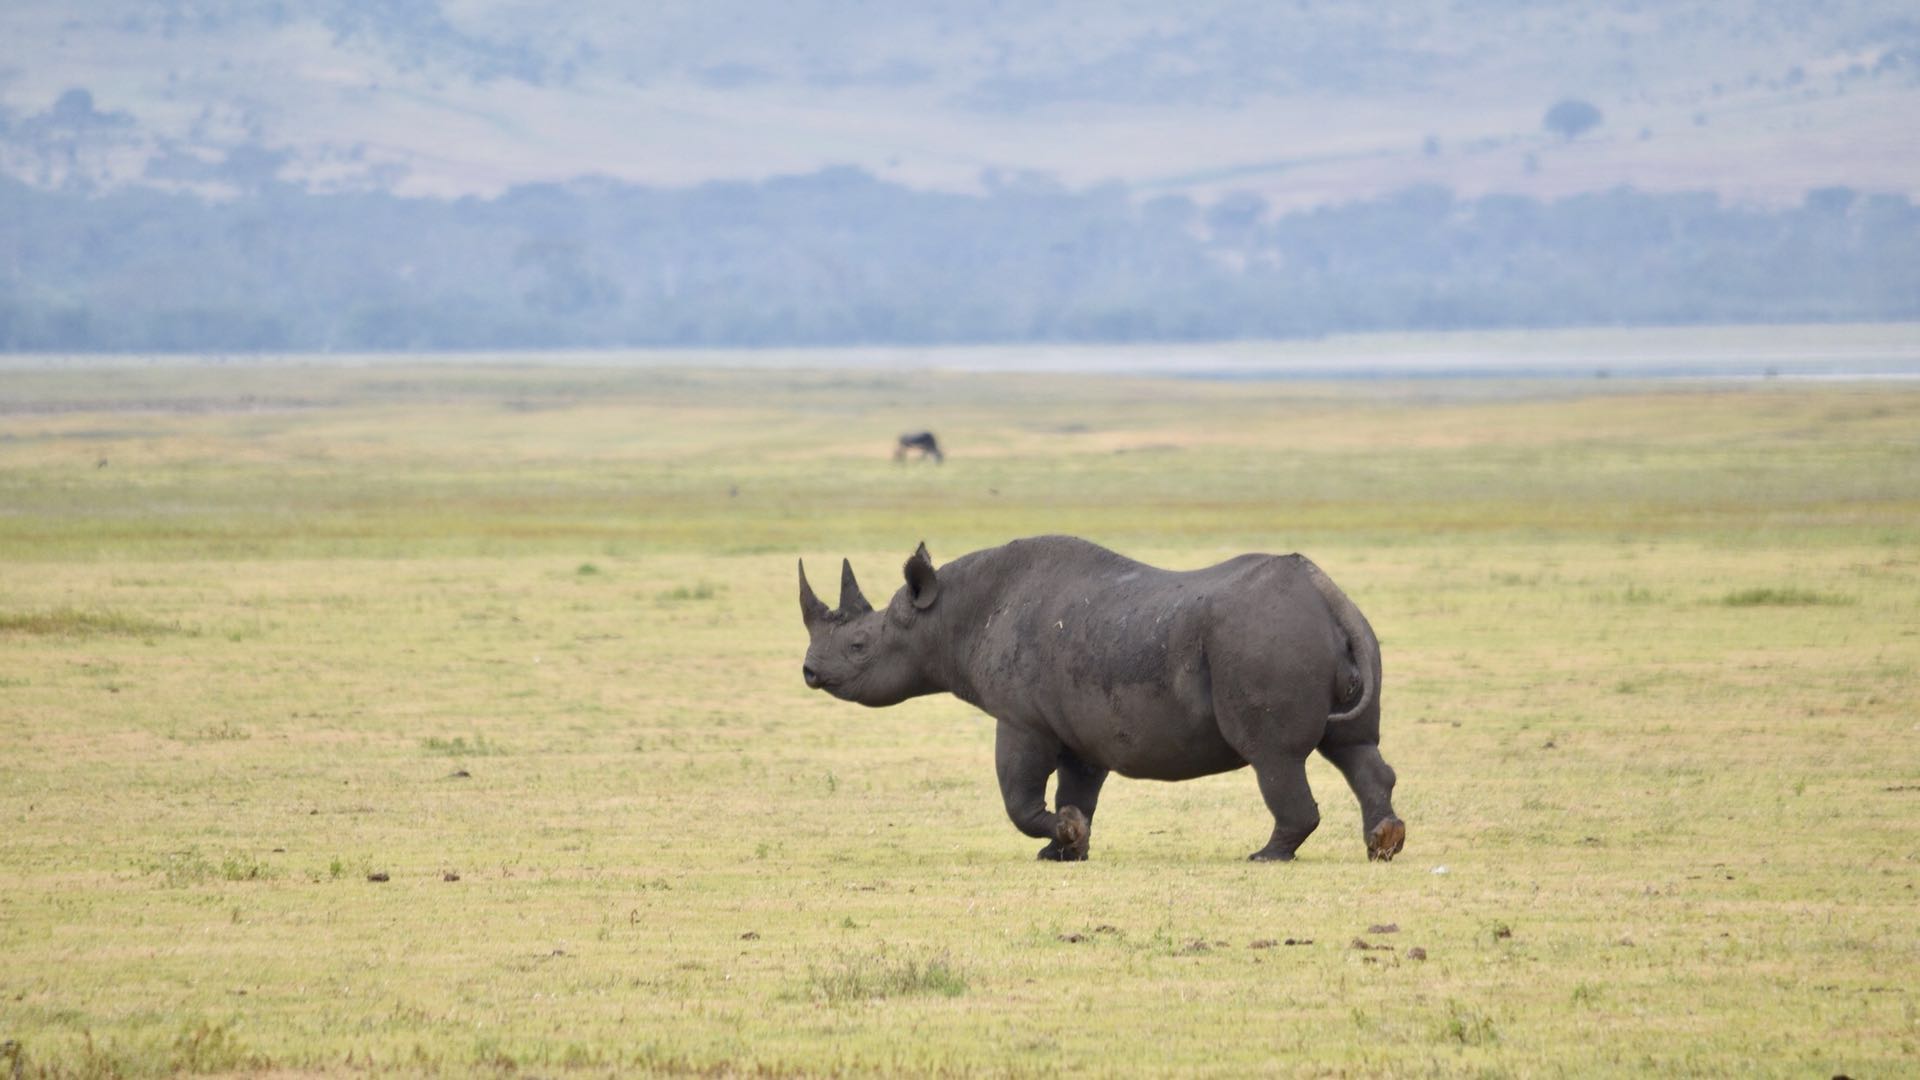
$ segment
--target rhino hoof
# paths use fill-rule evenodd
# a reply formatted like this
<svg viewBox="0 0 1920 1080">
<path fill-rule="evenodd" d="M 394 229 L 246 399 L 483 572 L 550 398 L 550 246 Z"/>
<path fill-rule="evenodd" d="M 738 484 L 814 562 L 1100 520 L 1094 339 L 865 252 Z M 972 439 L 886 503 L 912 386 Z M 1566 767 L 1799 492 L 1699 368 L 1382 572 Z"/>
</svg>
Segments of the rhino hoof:
<svg viewBox="0 0 1920 1080">
<path fill-rule="evenodd" d="M 1248 857 L 1249 861 L 1264 862 L 1287 862 L 1295 860 L 1294 851 L 1268 848 L 1252 854 Z"/>
<path fill-rule="evenodd" d="M 1087 858 L 1090 838 L 1090 822 L 1083 812 L 1076 807 L 1068 805 L 1060 808 L 1057 814 L 1058 820 L 1054 844 L 1049 846 L 1058 848 L 1058 861 L 1083 861 Z"/>
<path fill-rule="evenodd" d="M 1040 861 L 1066 862 L 1071 861 L 1088 861 L 1088 852 L 1084 846 L 1077 851 L 1063 848 L 1057 841 L 1049 844 L 1038 851 L 1036 858 Z"/>
<path fill-rule="evenodd" d="M 1404 844 L 1406 829 L 1404 823 L 1396 817 L 1390 817 L 1375 825 L 1367 837 L 1368 856 L 1370 861 L 1390 861 L 1401 851 Z"/>
</svg>

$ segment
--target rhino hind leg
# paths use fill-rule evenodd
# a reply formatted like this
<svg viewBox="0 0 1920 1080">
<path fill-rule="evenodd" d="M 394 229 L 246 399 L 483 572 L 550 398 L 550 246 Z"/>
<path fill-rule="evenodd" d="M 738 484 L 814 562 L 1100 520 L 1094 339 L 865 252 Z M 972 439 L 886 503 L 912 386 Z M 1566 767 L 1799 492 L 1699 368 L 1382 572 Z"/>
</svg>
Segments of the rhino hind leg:
<svg viewBox="0 0 1920 1080">
<path fill-rule="evenodd" d="M 1288 755 L 1253 764 L 1262 794 L 1275 820 L 1274 830 L 1267 846 L 1249 856 L 1252 861 L 1292 861 L 1297 848 L 1318 827 L 1320 815 L 1305 774 L 1305 757 Z"/>
<path fill-rule="evenodd" d="M 1321 746 L 1321 753 L 1341 771 L 1360 804 L 1362 812 L 1362 835 L 1371 861 L 1389 861 L 1402 850 L 1406 836 L 1406 826 L 1393 809 L 1390 799 L 1397 776 L 1380 754 L 1377 743 L 1370 742 L 1331 746 L 1329 741 Z"/>
</svg>

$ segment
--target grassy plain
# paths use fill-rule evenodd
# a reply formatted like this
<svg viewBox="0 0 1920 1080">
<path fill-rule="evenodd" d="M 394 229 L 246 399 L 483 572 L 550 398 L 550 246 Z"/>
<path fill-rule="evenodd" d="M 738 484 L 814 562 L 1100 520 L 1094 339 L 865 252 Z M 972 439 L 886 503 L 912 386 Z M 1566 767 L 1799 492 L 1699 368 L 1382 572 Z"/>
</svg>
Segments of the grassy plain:
<svg viewBox="0 0 1920 1080">
<path fill-rule="evenodd" d="M 1893 1074 L 1920 1063 L 1920 388 L 1892 384 L 1280 383 L 920 374 L 650 371 L 439 365 L 10 371 L 0 386 L 0 1061 L 20 1076 L 193 1072 L 1202 1074 Z M 1366 863 L 1353 800 L 1324 762 L 1310 769 L 1326 821 L 1290 866 L 1248 865 L 1270 825 L 1250 775 L 1108 785 L 1087 865 L 1037 864 L 998 806 L 989 721 L 949 698 L 868 712 L 804 690 L 792 561 L 804 553 L 827 581 L 845 553 L 878 597 L 922 538 L 937 559 L 1039 531 L 1077 533 L 1162 565 L 1199 566 L 1243 550 L 1307 551 L 1369 612 L 1386 648 L 1386 748 L 1411 836 L 1398 862 Z M 954 451 L 945 468 L 888 461 L 894 433 L 933 426 Z"/>
</svg>

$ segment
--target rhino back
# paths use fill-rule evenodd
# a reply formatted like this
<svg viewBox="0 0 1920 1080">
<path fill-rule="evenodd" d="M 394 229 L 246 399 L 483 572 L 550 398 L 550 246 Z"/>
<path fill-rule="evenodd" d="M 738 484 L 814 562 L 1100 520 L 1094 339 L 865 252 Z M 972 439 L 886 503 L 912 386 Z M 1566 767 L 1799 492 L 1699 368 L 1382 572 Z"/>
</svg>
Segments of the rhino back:
<svg viewBox="0 0 1920 1080">
<path fill-rule="evenodd" d="M 1047 727 L 1079 756 L 1131 776 L 1178 779 L 1237 768 L 1244 762 L 1219 733 L 1208 650 L 1229 647 L 1235 654 L 1264 647 L 1284 648 L 1306 626 L 1309 652 L 1326 636 L 1311 629 L 1315 609 L 1324 628 L 1324 605 L 1299 591 L 1304 580 L 1296 558 L 1249 554 L 1203 570 L 1177 572 L 1154 568 L 1078 540 L 1055 545 L 1038 540 L 1011 565 L 975 658 L 977 704 L 1000 719 Z M 1305 605 L 1304 620 L 1289 619 L 1280 608 Z"/>
</svg>

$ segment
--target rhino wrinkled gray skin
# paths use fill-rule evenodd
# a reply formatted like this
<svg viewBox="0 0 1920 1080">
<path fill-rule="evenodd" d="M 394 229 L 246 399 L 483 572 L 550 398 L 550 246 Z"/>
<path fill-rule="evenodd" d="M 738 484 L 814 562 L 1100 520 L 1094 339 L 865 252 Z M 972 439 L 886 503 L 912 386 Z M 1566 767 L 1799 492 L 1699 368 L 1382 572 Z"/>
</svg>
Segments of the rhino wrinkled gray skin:
<svg viewBox="0 0 1920 1080">
<path fill-rule="evenodd" d="M 1377 639 L 1364 616 L 1325 574 L 1303 556 L 1243 555 L 1207 569 L 1179 573 L 1150 567 L 1080 539 L 1047 535 L 965 555 L 936 570 L 923 543 L 904 566 L 905 583 L 881 611 L 870 606 L 844 559 L 839 606 L 831 610 L 815 596 L 800 565 L 800 608 L 811 639 L 802 673 L 808 686 L 869 707 L 889 706 L 919 695 L 949 692 L 997 719 L 996 766 L 1007 812 L 1021 832 L 1049 841 L 1040 859 L 1085 860 L 1097 798 L 1109 773 L 1171 782 L 1252 766 L 1276 826 L 1255 860 L 1288 860 L 1320 821 L 1304 768 L 1315 749 L 1340 769 L 1361 804 L 1363 837 L 1370 859 L 1389 860 L 1402 848 L 1406 830 L 1390 804 L 1396 776 L 1378 752 L 1382 664 Z M 1056 810 L 1046 808 L 1046 781 L 1058 773 Z"/>
</svg>

